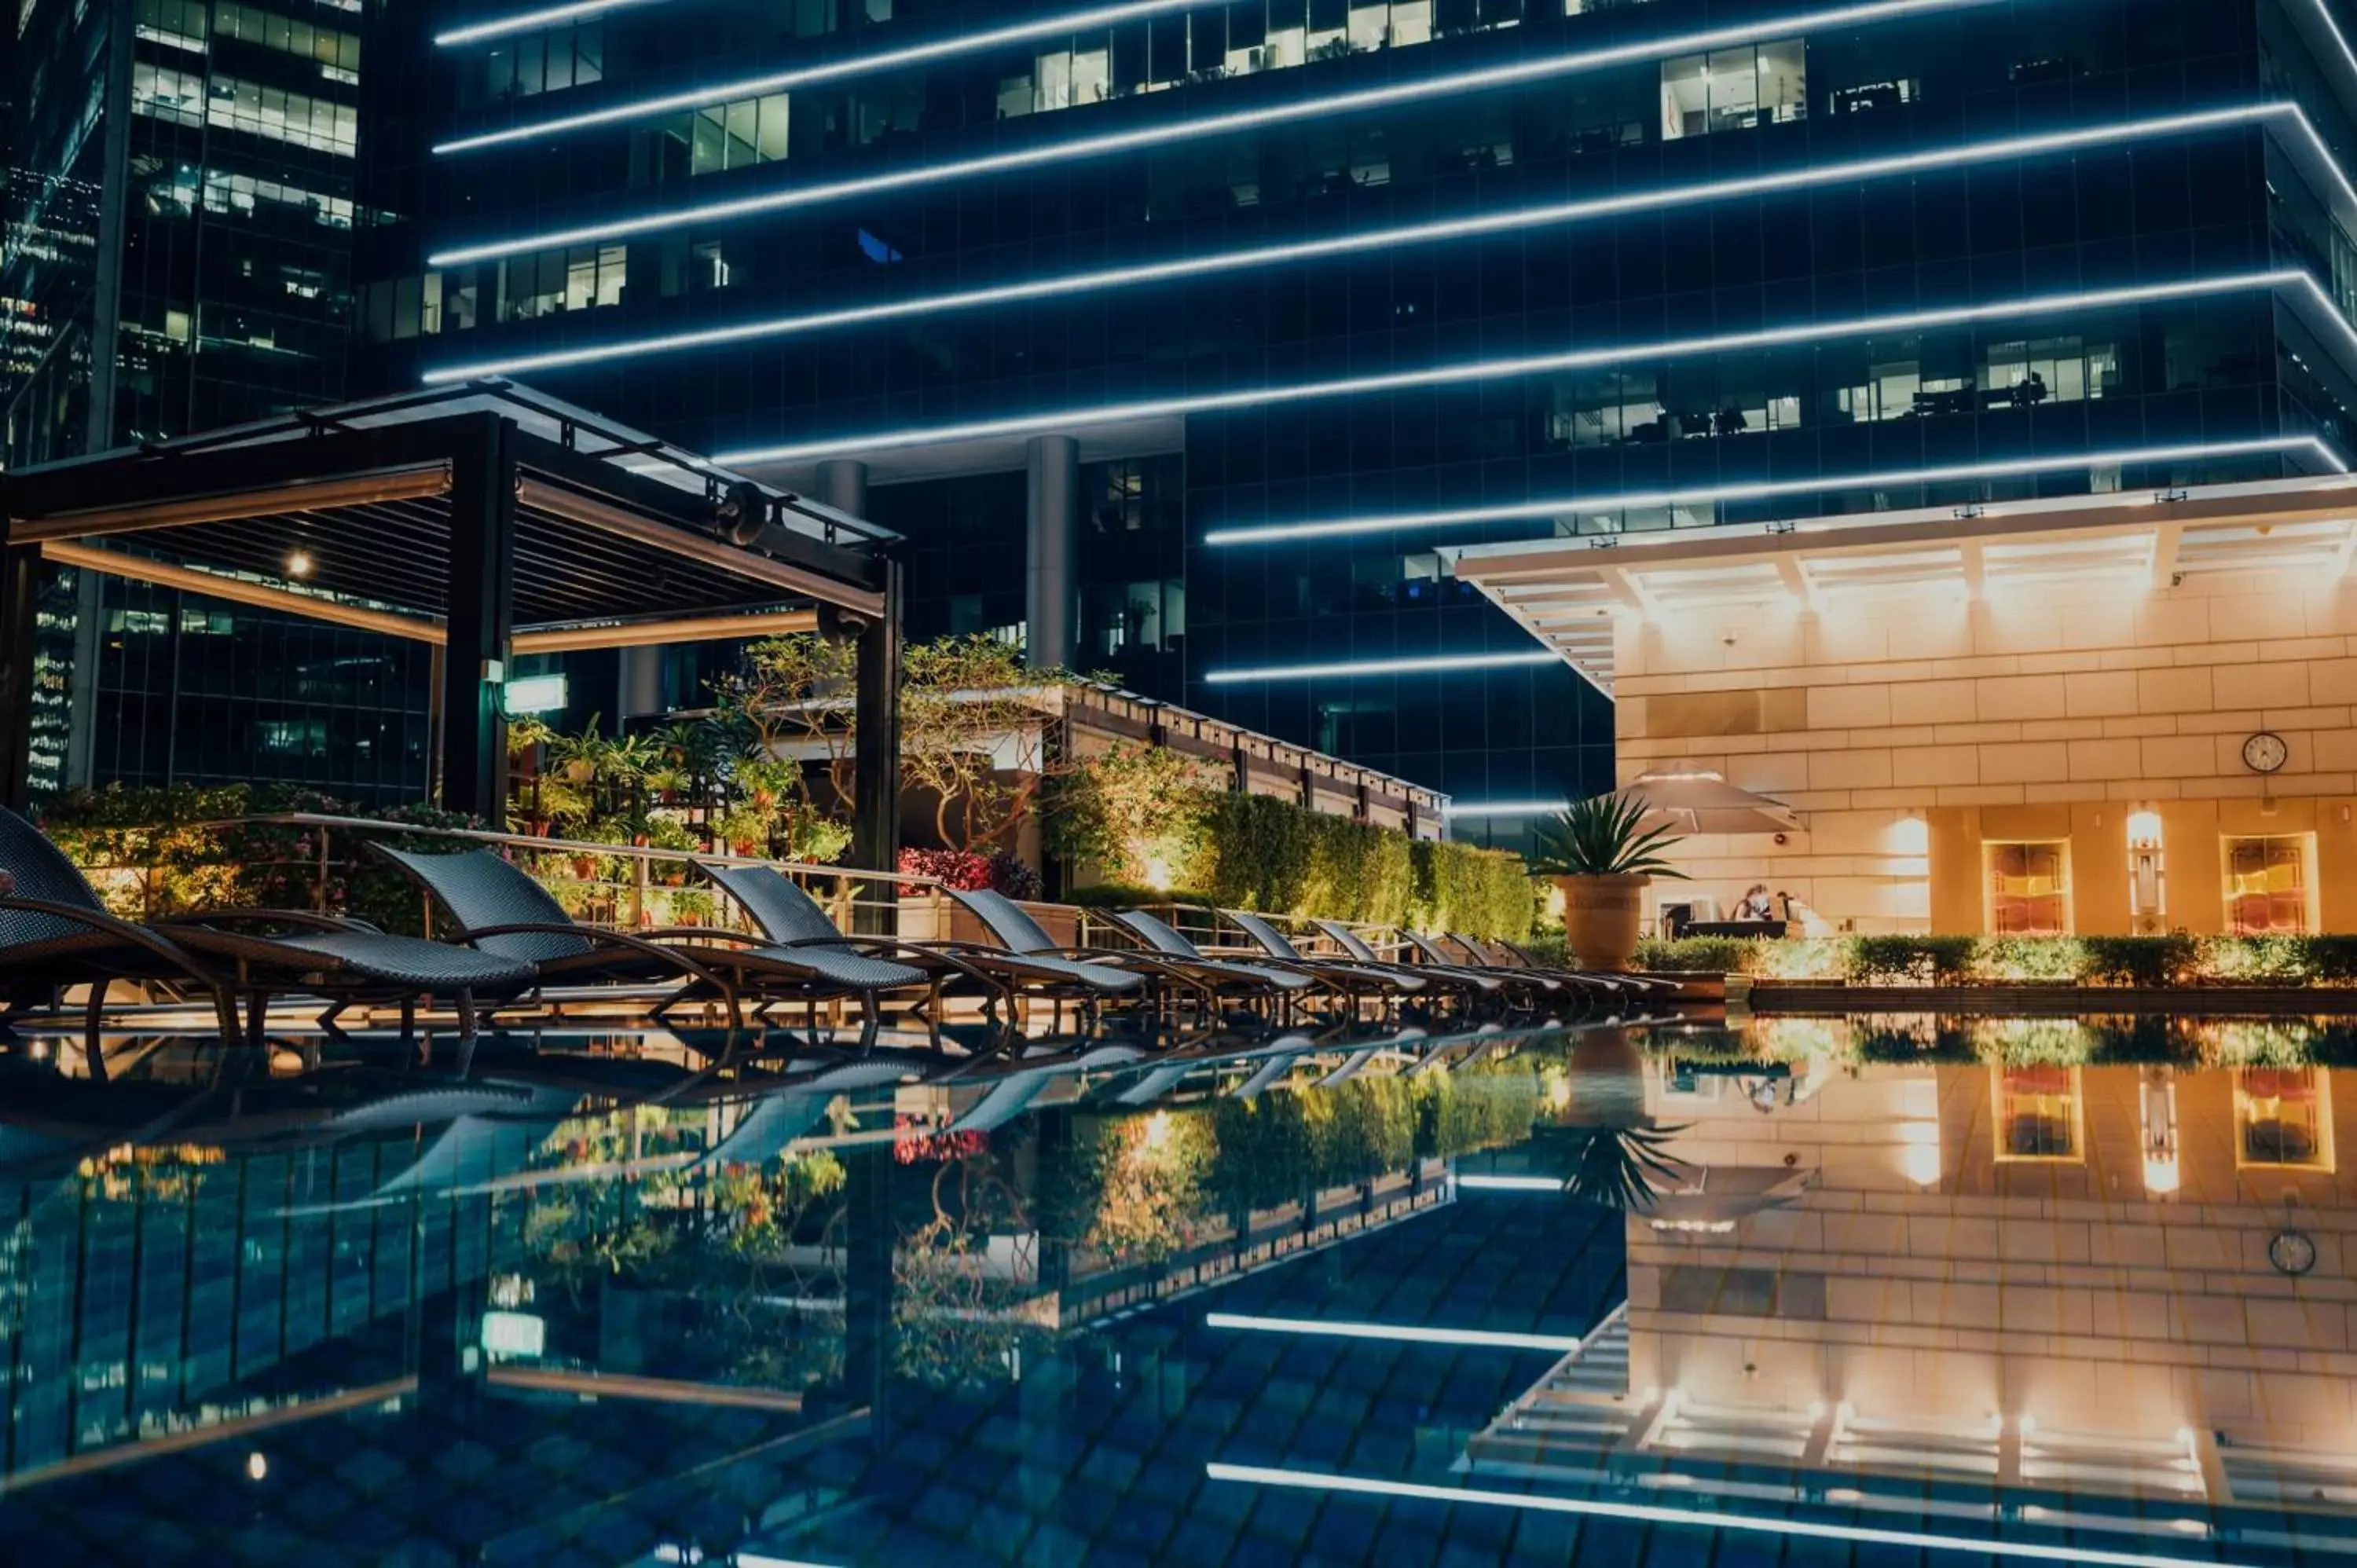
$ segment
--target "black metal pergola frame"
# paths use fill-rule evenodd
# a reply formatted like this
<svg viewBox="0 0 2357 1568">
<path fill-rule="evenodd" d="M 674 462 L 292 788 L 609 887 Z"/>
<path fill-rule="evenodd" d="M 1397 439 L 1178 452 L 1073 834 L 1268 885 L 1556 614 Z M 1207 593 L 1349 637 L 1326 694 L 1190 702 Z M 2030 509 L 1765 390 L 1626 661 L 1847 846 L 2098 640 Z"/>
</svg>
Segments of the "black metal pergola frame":
<svg viewBox="0 0 2357 1568">
<path fill-rule="evenodd" d="M 854 860 L 864 868 L 891 869 L 898 849 L 901 566 L 890 553 L 897 536 L 804 497 L 767 488 L 665 443 L 512 384 L 495 381 L 288 415 L 278 420 L 0 474 L 0 800 L 21 809 L 28 792 L 39 581 L 45 560 L 436 645 L 438 800 L 503 826 L 508 778 L 502 681 L 519 653 L 638 646 L 812 628 L 855 644 L 857 655 Z"/>
</svg>

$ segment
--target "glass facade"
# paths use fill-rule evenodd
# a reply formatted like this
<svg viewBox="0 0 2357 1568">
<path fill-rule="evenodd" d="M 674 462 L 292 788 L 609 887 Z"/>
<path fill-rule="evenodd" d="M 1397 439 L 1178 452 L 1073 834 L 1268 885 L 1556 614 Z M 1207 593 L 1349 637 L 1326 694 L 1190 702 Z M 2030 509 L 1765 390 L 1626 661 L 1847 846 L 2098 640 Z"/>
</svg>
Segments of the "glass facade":
<svg viewBox="0 0 2357 1568">
<path fill-rule="evenodd" d="M 8 66 L 8 99 L 16 111 L 0 294 L 10 327 L 0 392 L 6 462 L 17 466 L 219 427 L 343 398 L 353 329 L 352 250 L 364 218 L 354 196 L 365 70 L 382 6 L 366 0 L 28 0 Z M 57 572 L 39 624 L 44 707 L 36 735 L 36 789 L 78 783 L 217 783 L 245 779 L 310 783 L 363 801 L 414 797 L 425 789 L 424 649 L 92 573 Z M 559 266 L 560 300 L 572 284 Z"/>
<path fill-rule="evenodd" d="M 1084 510 L 1078 664 L 1112 668 L 1138 689 L 1450 791 L 1462 802 L 1553 800 L 1610 781 L 1609 703 L 1566 670 L 1524 666 L 1212 682 L 1222 671 L 1526 651 L 1529 637 L 1447 574 L 1440 548 L 1545 534 L 1697 526 L 2282 475 L 2343 460 L 2352 401 L 2357 70 L 2331 37 L 2357 27 L 2339 0 L 1935 0 L 1820 25 L 1807 5 L 1242 2 L 1157 9 L 1065 34 L 1055 5 L 903 5 L 807 27 L 778 7 L 627 8 L 602 18 L 598 78 L 557 93 L 484 95 L 488 57 L 512 40 L 398 49 L 404 94 L 434 111 L 362 160 L 371 204 L 421 215 L 371 255 L 388 299 L 469 299 L 468 311 L 389 308 L 361 353 L 374 389 L 444 368 L 505 368 L 587 404 L 801 484 L 820 456 L 869 461 L 871 513 L 911 535 L 912 629 L 1020 630 L 1027 519 L 1020 446 L 964 426 L 1010 420 L 1083 440 L 1085 508 L 1111 507 L 1134 449 L 1153 521 L 1110 531 Z"/>
</svg>

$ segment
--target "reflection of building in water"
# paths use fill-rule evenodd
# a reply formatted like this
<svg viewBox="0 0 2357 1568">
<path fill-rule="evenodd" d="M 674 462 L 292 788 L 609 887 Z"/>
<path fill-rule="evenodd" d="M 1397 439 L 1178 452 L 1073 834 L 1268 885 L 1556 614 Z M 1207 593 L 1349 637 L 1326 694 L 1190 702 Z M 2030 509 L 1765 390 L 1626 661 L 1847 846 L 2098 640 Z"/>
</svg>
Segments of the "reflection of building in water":
<svg viewBox="0 0 2357 1568">
<path fill-rule="evenodd" d="M 2212 1069 L 1978 1063 L 1808 1071 L 1765 1096 L 1738 1076 L 1660 1064 L 1649 1070 L 1648 1106 L 1687 1165 L 1680 1191 L 1631 1218 L 1625 1382 L 1570 1359 L 1472 1445 L 1476 1466 L 1635 1472 L 1642 1484 L 1676 1484 L 1680 1468 L 1744 1464 L 1803 1471 L 1802 1488 L 1842 1501 L 1920 1492 L 1924 1478 L 2227 1505 L 2357 1508 L 2357 1281 L 2352 1281 L 2352 1177 L 2338 1167 L 2334 1074 L 2319 1067 Z M 1619 1346 L 1597 1347 L 1614 1371 Z"/>
</svg>

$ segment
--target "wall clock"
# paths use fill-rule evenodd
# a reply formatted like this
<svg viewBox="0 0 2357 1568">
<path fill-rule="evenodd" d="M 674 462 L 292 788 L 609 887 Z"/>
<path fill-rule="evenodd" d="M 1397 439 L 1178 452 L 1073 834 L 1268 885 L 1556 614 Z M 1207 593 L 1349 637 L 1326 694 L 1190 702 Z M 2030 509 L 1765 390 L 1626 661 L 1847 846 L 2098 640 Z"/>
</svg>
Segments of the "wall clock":
<svg viewBox="0 0 2357 1568">
<path fill-rule="evenodd" d="M 2262 731 L 2251 735 L 2244 742 L 2242 750 L 2243 760 L 2251 770 L 2263 775 L 2274 773 L 2284 766 L 2288 757 L 2287 745 L 2281 736 L 2272 732 Z"/>
<path fill-rule="evenodd" d="M 2270 1262 L 2281 1273 L 2295 1277 L 2306 1274 L 2315 1266 L 2318 1254 L 2315 1243 L 2306 1233 L 2287 1227 L 2275 1234 L 2268 1242 L 2267 1252 Z"/>
</svg>

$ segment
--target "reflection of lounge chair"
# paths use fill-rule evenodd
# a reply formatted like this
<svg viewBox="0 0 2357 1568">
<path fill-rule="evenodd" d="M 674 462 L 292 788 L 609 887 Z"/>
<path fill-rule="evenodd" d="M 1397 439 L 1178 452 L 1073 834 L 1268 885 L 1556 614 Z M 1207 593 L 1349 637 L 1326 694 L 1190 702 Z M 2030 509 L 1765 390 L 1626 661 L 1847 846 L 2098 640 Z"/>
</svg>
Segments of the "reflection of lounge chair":
<svg viewBox="0 0 2357 1568">
<path fill-rule="evenodd" d="M 1061 1057 L 1049 1063 L 1011 1072 L 993 1081 L 980 1099 L 942 1130 L 945 1134 L 994 1130 L 1021 1113 L 1055 1079 L 1094 1068 L 1116 1066 L 1136 1060 L 1141 1053 L 1133 1047 L 1111 1045 L 1094 1047 L 1075 1057 Z"/>
<path fill-rule="evenodd" d="M 243 1037 L 261 1043 L 270 997 L 296 993 L 317 993 L 330 1003 L 324 1022 L 355 1003 L 401 1001 L 406 1021 L 417 995 L 452 997 L 459 1009 L 462 1035 L 472 1038 L 476 997 L 511 993 L 530 983 L 530 968 L 512 960 L 382 932 L 361 922 L 302 911 L 229 910 L 141 926 L 112 917 L 85 876 L 48 837 L 23 818 L 0 809 L 0 868 L 15 879 L 15 894 L 0 899 L 0 991 L 54 991 L 80 983 L 90 985 L 85 1039 L 93 1075 L 104 1074 L 98 1035 L 107 991 L 114 979 L 156 980 L 206 993 L 213 1003 L 227 1043 L 241 1038 L 236 1004 L 243 997 L 251 1013 Z M 267 927 L 296 928 L 294 934 L 264 934 Z"/>
<path fill-rule="evenodd" d="M 904 1063 L 865 1059 L 823 1071 L 799 1082 L 764 1093 L 743 1112 L 733 1128 L 687 1167 L 692 1172 L 737 1165 L 759 1167 L 780 1156 L 823 1121 L 835 1098 L 847 1090 L 897 1081 L 909 1070 Z"/>
</svg>

